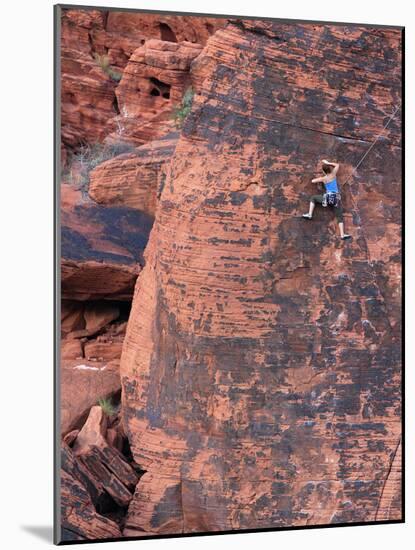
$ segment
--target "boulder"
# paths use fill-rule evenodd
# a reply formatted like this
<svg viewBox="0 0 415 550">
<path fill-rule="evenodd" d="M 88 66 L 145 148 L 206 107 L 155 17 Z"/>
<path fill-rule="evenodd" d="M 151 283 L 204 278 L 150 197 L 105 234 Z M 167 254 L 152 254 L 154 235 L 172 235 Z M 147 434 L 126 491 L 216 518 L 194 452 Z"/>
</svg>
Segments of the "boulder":
<svg viewBox="0 0 415 550">
<path fill-rule="evenodd" d="M 120 313 L 120 311 L 118 307 L 109 303 L 97 303 L 87 304 L 84 309 L 85 327 L 91 336 L 96 333 L 118 318 Z"/>
<path fill-rule="evenodd" d="M 202 45 L 188 42 L 173 43 L 154 39 L 148 41 L 132 54 L 127 65 L 124 70 L 122 78 L 116 90 L 117 103 L 121 113 L 115 118 L 123 136 L 130 141 L 139 145 L 151 140 L 159 139 L 175 129 L 176 125 L 173 119 L 174 110 L 179 108 L 185 92 L 191 87 L 192 82 L 189 72 L 192 61 L 202 52 Z M 115 139 L 118 133 L 114 132 L 109 136 Z"/>
<path fill-rule="evenodd" d="M 189 72 L 191 63 L 202 51 L 202 45 L 185 42 L 177 43 L 166 42 L 159 40 L 150 40 L 132 54 L 124 72 L 124 77 L 117 88 L 116 94 L 121 113 L 125 116 L 137 118 L 141 117 L 150 118 L 155 114 L 166 109 L 171 110 L 173 104 L 181 101 L 186 85 L 190 85 Z"/>
<path fill-rule="evenodd" d="M 109 538 L 117 538 L 121 536 L 121 532 L 117 523 L 97 513 L 94 507 L 89 494 L 83 485 L 75 478 L 64 471 L 61 472 L 61 528 L 62 532 L 61 536 L 62 540 L 101 540 Z"/>
<path fill-rule="evenodd" d="M 63 299 L 80 301 L 105 299 L 114 300 L 131 300 L 135 283 L 143 258 L 143 254 L 153 222 L 153 217 L 143 212 L 125 206 L 102 206 L 82 197 L 82 192 L 69 182 L 61 184 L 61 290 Z"/>
<path fill-rule="evenodd" d="M 100 406 L 93 406 L 90 410 L 87 420 L 80 431 L 76 439 L 74 446 L 74 452 L 78 454 L 89 450 L 90 447 L 95 446 L 105 446 L 105 438 L 107 427 L 108 419 L 104 412 Z"/>
<path fill-rule="evenodd" d="M 114 447 L 108 444 L 105 438 L 107 427 L 107 418 L 100 406 L 94 406 L 91 409 L 87 420 L 77 437 L 73 446 L 73 451 L 75 455 L 85 467 L 93 474 L 94 478 L 99 479 L 104 489 L 117 504 L 122 507 L 128 506 L 132 496 L 132 491 L 135 487 L 138 481 L 138 477 L 134 470 L 125 460 L 122 454 Z"/>
<path fill-rule="evenodd" d="M 120 205 L 137 209 L 154 217 L 158 198 L 165 180 L 167 167 L 175 148 L 179 134 L 175 132 L 160 140 L 152 141 L 137 148 L 135 154 L 121 156 L 103 163 L 93 170 L 90 175 L 89 196 L 96 202 L 102 205 Z"/>
<path fill-rule="evenodd" d="M 95 509 L 100 511 L 102 513 L 106 513 L 110 506 L 110 501 L 101 480 L 88 470 L 88 469 L 75 455 L 69 445 L 64 439 L 61 444 L 61 470 L 79 482 L 87 492 Z"/>
<path fill-rule="evenodd" d="M 136 279 L 140 269 L 139 265 L 128 266 L 104 262 L 67 260 L 63 259 L 61 265 L 61 288 L 62 296 L 69 297 L 82 301 L 89 300 L 109 299 L 126 301 L 131 300 L 134 290 Z M 87 330 L 84 335 L 88 334 Z"/>
<path fill-rule="evenodd" d="M 61 360 L 60 383 L 60 404 L 61 426 L 61 434 L 64 435 L 72 430 L 80 427 L 87 416 L 91 407 L 97 404 L 99 399 L 108 397 L 114 395 L 120 390 L 119 361 L 103 362 L 99 361 L 93 362 L 87 360 L 85 358 L 76 360 Z"/>
</svg>

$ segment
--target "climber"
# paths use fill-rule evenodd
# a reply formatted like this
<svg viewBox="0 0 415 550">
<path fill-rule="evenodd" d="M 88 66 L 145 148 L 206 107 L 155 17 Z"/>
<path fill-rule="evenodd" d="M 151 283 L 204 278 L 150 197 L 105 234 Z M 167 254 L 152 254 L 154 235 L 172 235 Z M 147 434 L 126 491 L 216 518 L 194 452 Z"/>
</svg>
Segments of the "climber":
<svg viewBox="0 0 415 550">
<path fill-rule="evenodd" d="M 315 195 L 311 197 L 309 211 L 307 214 L 303 214 L 303 218 L 311 220 L 316 203 L 322 204 L 324 207 L 329 206 L 333 207 L 334 211 L 339 227 L 341 240 L 347 239 L 351 237 L 350 235 L 344 233 L 343 210 L 341 204 L 341 198 L 337 183 L 336 176 L 339 168 L 339 164 L 322 160 L 324 176 L 313 178 L 312 183 L 323 183 L 325 187 L 325 193 L 322 195 Z"/>
</svg>

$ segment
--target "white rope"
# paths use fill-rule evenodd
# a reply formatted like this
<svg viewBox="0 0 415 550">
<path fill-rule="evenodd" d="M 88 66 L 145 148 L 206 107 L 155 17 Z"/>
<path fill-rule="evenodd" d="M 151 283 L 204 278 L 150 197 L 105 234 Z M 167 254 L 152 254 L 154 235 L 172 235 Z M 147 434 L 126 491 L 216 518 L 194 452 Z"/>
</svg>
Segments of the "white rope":
<svg viewBox="0 0 415 550">
<path fill-rule="evenodd" d="M 400 101 L 397 107 L 389 118 L 387 122 L 363 156 L 347 178 L 343 185 L 346 185 L 355 173 L 359 167 L 383 134 L 397 113 L 401 106 L 401 102 Z M 350 196 L 353 207 L 357 215 L 358 219 L 360 230 L 364 238 L 366 246 L 366 254 L 370 265 L 372 265 L 372 262 L 369 249 L 368 242 L 365 232 L 362 226 L 360 213 L 357 205 L 353 197 L 353 194 L 350 188 Z"/>
<path fill-rule="evenodd" d="M 355 166 L 350 174 L 344 183 L 345 186 L 347 183 L 351 178 L 357 170 L 367 156 L 380 138 L 384 133 L 390 123 L 393 119 L 400 108 L 401 107 L 401 103 L 400 101 L 398 106 L 389 118 L 387 122 L 381 131 L 373 142 L 360 160 L 356 166 Z"/>
</svg>

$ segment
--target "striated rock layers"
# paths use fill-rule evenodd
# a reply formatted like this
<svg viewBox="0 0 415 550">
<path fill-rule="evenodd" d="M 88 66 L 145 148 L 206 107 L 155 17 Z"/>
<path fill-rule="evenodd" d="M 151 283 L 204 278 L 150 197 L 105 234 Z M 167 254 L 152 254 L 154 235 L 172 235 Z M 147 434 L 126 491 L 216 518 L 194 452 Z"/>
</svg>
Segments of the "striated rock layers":
<svg viewBox="0 0 415 550">
<path fill-rule="evenodd" d="M 154 43 L 161 42 L 174 53 L 170 54 L 170 66 L 166 67 L 166 55 L 154 53 L 158 46 L 148 56 L 150 67 L 159 67 L 154 71 L 173 70 L 183 48 L 187 51 L 182 59 L 188 59 L 190 51 L 196 55 L 214 32 L 225 24 L 224 19 L 186 16 L 177 16 L 69 8 L 62 10 L 61 45 L 61 94 L 62 139 L 64 146 L 70 150 L 76 149 L 81 143 L 101 142 L 109 135 L 129 134 L 125 130 L 126 125 L 134 126 L 130 116 L 124 122 L 125 106 L 118 104 L 116 93 L 119 82 L 132 55 L 139 48 L 146 48 L 149 39 Z M 131 96 L 149 95 L 146 103 L 150 105 L 147 114 L 151 114 L 158 107 L 151 78 L 156 76 L 150 68 L 147 80 L 141 80 L 142 91 L 133 88 Z M 139 143 L 143 143 L 153 131 L 161 135 L 157 124 L 152 127 L 148 125 L 141 131 Z M 184 80 L 179 73 L 171 73 L 171 83 L 177 96 L 177 84 Z M 164 106 L 170 100 L 160 94 L 159 101 Z M 186 63 L 182 62 L 180 67 L 183 73 Z M 162 64 L 156 63 L 159 57 L 163 58 Z M 67 152 L 63 148 L 63 158 Z"/>
<path fill-rule="evenodd" d="M 143 253 L 153 221 L 157 202 L 166 178 L 169 162 L 178 139 L 178 131 L 134 149 L 131 153 L 118 155 L 98 165 L 88 173 L 88 193 L 77 184 L 76 177 L 64 179 L 61 186 L 61 294 L 62 298 L 61 311 L 61 429 L 64 434 L 78 425 L 98 399 L 120 393 L 119 363 L 125 331 L 136 279 L 143 263 Z M 72 173 L 76 175 L 74 166 Z"/>
<path fill-rule="evenodd" d="M 116 120 L 119 131 L 123 136 L 138 144 L 153 140 L 166 134 L 169 130 L 174 129 L 173 111 L 180 103 L 185 92 L 192 84 L 189 72 L 192 61 L 202 52 L 202 45 L 185 42 L 177 43 L 152 39 L 132 54 L 128 63 L 124 70 L 123 76 L 115 92 L 120 113 Z M 112 137 L 117 138 L 117 132 Z"/>
<path fill-rule="evenodd" d="M 137 486 L 127 514 L 124 534 L 176 533 L 399 519 L 401 402 L 400 387 L 400 224 L 401 220 L 400 67 L 401 31 L 237 20 L 216 32 L 191 67 L 197 95 L 172 159 L 145 254 L 147 263 L 138 278 L 121 361 L 123 420 L 135 462 L 146 471 Z M 322 157 L 341 162 L 339 181 L 343 183 L 387 123 L 384 133 L 343 190 L 346 229 L 354 236 L 351 242 L 340 242 L 332 211 L 319 208 L 312 222 L 300 219 L 316 186 L 310 183 Z"/>
<path fill-rule="evenodd" d="M 90 173 L 89 195 L 96 203 L 109 206 L 119 205 L 136 209 L 154 217 L 158 198 L 165 180 L 167 170 L 176 145 L 179 133 L 175 131 L 168 134 L 162 139 L 152 141 L 137 148 L 134 154 L 119 156 L 100 164 Z"/>
</svg>

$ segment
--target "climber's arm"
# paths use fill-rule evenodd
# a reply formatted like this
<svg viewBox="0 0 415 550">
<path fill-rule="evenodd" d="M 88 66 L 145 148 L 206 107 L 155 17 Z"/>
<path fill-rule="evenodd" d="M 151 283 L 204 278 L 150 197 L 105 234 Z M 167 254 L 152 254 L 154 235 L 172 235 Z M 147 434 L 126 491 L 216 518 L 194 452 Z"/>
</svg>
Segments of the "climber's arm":
<svg viewBox="0 0 415 550">
<path fill-rule="evenodd" d="M 325 182 L 326 179 L 323 175 L 323 177 L 319 177 L 312 179 L 312 183 L 321 183 Z"/>
<path fill-rule="evenodd" d="M 326 160 L 321 161 L 325 164 L 332 166 L 333 166 L 333 170 L 332 170 L 331 174 L 336 175 L 339 169 L 339 165 L 338 163 L 330 162 Z"/>
</svg>

